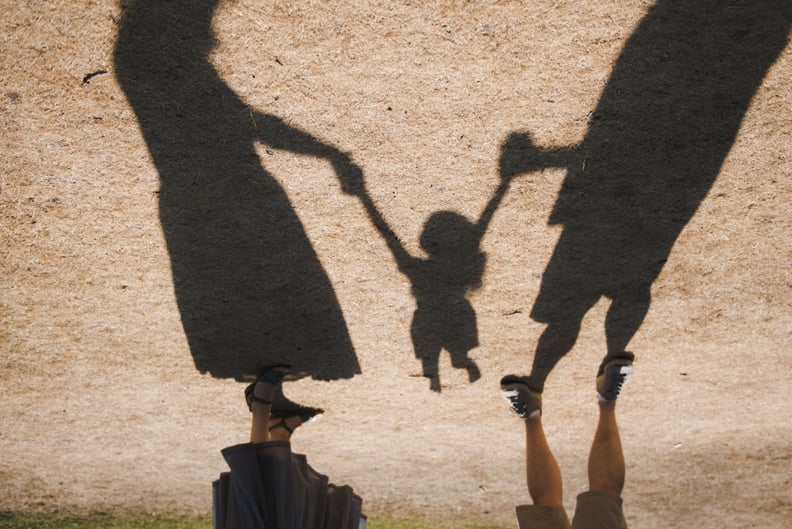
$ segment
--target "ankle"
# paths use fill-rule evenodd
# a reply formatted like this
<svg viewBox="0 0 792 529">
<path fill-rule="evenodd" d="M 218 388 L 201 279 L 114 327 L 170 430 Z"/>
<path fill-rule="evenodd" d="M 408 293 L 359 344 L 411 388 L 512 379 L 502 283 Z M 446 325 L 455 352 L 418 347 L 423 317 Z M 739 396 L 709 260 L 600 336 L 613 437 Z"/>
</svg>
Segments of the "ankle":
<svg viewBox="0 0 792 529">
<path fill-rule="evenodd" d="M 600 409 L 614 409 L 616 405 L 616 400 L 609 400 L 598 394 L 597 397 L 597 403 Z"/>
</svg>

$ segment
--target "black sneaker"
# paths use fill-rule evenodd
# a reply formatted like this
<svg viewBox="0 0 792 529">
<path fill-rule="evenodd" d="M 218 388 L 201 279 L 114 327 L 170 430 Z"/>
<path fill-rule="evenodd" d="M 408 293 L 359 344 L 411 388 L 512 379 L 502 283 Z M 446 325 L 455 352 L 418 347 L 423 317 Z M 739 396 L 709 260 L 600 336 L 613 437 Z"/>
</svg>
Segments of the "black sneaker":
<svg viewBox="0 0 792 529">
<path fill-rule="evenodd" d="M 541 414 L 542 402 L 542 394 L 531 389 L 527 383 L 528 377 L 520 377 L 516 375 L 507 375 L 501 379 L 501 396 L 510 403 L 512 413 L 523 419 L 528 419 L 538 414 Z"/>
<path fill-rule="evenodd" d="M 621 356 L 613 358 L 599 368 L 596 380 L 597 393 L 601 399 L 608 402 L 612 402 L 616 400 L 624 384 L 626 383 L 633 371 L 632 363 L 633 365 L 634 356 L 632 353 L 626 352 Z"/>
</svg>

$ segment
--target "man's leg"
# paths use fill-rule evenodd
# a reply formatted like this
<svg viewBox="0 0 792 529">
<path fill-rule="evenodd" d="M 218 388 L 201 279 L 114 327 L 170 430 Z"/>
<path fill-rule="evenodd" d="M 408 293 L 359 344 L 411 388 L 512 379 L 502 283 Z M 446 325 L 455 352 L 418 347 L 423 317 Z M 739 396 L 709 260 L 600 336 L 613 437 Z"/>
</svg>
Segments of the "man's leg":
<svg viewBox="0 0 792 529">
<path fill-rule="evenodd" d="M 520 529 L 568 529 L 570 525 L 563 507 L 562 477 L 556 460 L 549 447 L 543 429 L 541 411 L 541 394 L 530 389 L 526 382 L 528 378 L 509 375 L 501 380 L 501 394 L 510 403 L 512 411 L 522 419 L 525 424 L 526 438 L 526 475 L 528 490 L 534 505 L 521 505 L 515 508 Z"/>
<path fill-rule="evenodd" d="M 588 465 L 589 491 L 604 492 L 620 497 L 624 484 L 625 478 L 625 465 L 615 412 L 615 402 L 599 401 L 599 421 L 589 456 Z"/>
<path fill-rule="evenodd" d="M 599 419 L 588 461 L 589 491 L 578 496 L 576 510 L 572 525 L 573 529 L 626 529 L 626 524 L 623 513 L 621 494 L 625 481 L 625 466 L 620 437 L 615 414 L 616 400 L 620 391 L 632 372 L 632 357 L 623 356 L 612 360 L 600 368 L 596 382 L 599 410 Z"/>
<path fill-rule="evenodd" d="M 563 492 L 562 477 L 557 462 L 548 445 L 543 429 L 541 413 L 525 420 L 526 434 L 526 465 L 528 490 L 534 504 L 538 505 L 563 506 Z"/>
<path fill-rule="evenodd" d="M 625 465 L 615 411 L 616 401 L 623 386 L 632 374 L 633 354 L 624 352 L 620 357 L 611 360 L 599 368 L 596 380 L 597 396 L 599 408 L 599 419 L 589 457 L 588 468 L 590 491 L 605 492 L 620 497 L 624 485 L 625 475 Z"/>
</svg>

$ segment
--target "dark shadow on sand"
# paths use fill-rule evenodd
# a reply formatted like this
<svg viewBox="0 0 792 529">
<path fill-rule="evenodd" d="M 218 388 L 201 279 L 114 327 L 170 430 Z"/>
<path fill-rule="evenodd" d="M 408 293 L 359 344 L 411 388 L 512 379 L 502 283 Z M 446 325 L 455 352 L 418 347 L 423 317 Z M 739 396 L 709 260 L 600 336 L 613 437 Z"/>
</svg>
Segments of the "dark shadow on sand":
<svg viewBox="0 0 792 529">
<path fill-rule="evenodd" d="M 466 295 L 481 286 L 486 263 L 486 254 L 480 249 L 481 242 L 494 215 L 509 187 L 510 179 L 504 177 L 486 205 L 479 219 L 474 223 L 461 214 L 451 211 L 435 211 L 425 223 L 419 241 L 425 257 L 412 256 L 406 249 L 400 239 L 387 222 L 368 192 L 361 174 L 356 178 L 342 178 L 342 187 L 346 193 L 357 196 L 361 201 L 372 223 L 386 242 L 401 273 L 409 279 L 416 305 L 411 324 L 411 335 L 415 356 L 421 363 L 423 376 L 430 379 L 430 390 L 441 392 L 439 365 L 440 354 L 444 351 L 448 351 L 453 368 L 466 369 L 470 383 L 477 381 L 481 376 L 479 367 L 469 355 L 470 351 L 479 345 L 476 313 Z"/>
<path fill-rule="evenodd" d="M 186 336 L 197 369 L 220 378 L 249 379 L 263 366 L 274 363 L 292 363 L 294 374 L 328 380 L 353 377 L 360 369 L 335 292 L 285 192 L 263 166 L 254 148 L 257 141 L 270 147 L 330 160 L 337 173 L 355 169 L 348 157 L 336 149 L 270 115 L 249 107 L 219 76 L 207 58 L 214 44 L 211 23 L 218 0 L 161 1 L 157 0 L 130 0 L 122 2 L 123 12 L 114 56 L 116 76 L 139 120 L 140 128 L 161 179 L 159 202 L 161 222 L 170 255 L 176 298 Z"/>
<path fill-rule="evenodd" d="M 540 391 L 550 371 L 576 342 L 584 314 L 603 296 L 612 300 L 606 318 L 607 358 L 622 354 L 641 325 L 650 305 L 650 288 L 661 271 L 678 236 L 710 190 L 733 143 L 748 106 L 771 65 L 788 43 L 792 11 L 792 2 L 781 0 L 693 1 L 661 0 L 649 11 L 625 45 L 591 118 L 587 135 L 581 144 L 566 149 L 544 150 L 534 146 L 527 134 L 512 134 L 503 147 L 502 170 L 509 175 L 550 167 L 566 167 L 568 172 L 548 222 L 564 227 L 542 280 L 541 289 L 531 315 L 534 320 L 547 324 L 536 350 L 529 384 Z"/>
</svg>

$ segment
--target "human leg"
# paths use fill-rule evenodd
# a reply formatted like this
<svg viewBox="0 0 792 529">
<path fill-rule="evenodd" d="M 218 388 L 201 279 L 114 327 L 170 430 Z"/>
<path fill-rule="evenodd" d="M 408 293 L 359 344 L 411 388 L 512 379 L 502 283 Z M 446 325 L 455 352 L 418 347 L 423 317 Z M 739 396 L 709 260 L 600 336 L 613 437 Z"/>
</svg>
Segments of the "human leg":
<svg viewBox="0 0 792 529">
<path fill-rule="evenodd" d="M 312 422 L 325 412 L 323 409 L 301 405 L 289 399 L 284 395 L 282 385 L 278 387 L 272 400 L 269 422 L 269 429 L 271 441 L 290 441 L 292 435 L 298 427 L 307 422 Z"/>
<path fill-rule="evenodd" d="M 532 391 L 524 381 L 528 378 L 510 375 L 503 378 L 501 382 L 501 394 L 510 403 L 512 412 L 522 418 L 525 425 L 526 437 L 526 481 L 533 504 L 520 505 L 515 509 L 520 529 L 569 529 L 569 520 L 563 507 L 562 477 L 556 460 L 549 446 L 543 430 L 541 411 L 541 394 Z"/>
<path fill-rule="evenodd" d="M 599 370 L 596 382 L 598 395 L 599 417 L 589 456 L 588 467 L 589 490 L 578 496 L 576 510 L 572 525 L 573 529 L 626 529 L 626 523 L 623 515 L 621 494 L 625 483 L 625 465 L 619 430 L 616 418 L 616 400 L 622 387 L 632 372 L 632 360 L 621 357 L 612 360 Z"/>
<path fill-rule="evenodd" d="M 562 505 L 563 501 L 561 474 L 556 460 L 548 445 L 543 429 L 541 411 L 541 394 L 531 390 L 526 381 L 528 377 L 519 377 L 515 375 L 506 375 L 501 381 L 501 394 L 510 403 L 511 411 L 524 420 L 526 435 L 526 475 L 529 492 L 535 505 Z"/>
<path fill-rule="evenodd" d="M 271 417 L 269 418 L 268 427 L 270 440 L 275 441 L 290 441 L 292 435 L 297 428 L 303 424 L 302 419 L 298 416 L 290 416 L 288 417 L 277 418 Z"/>
<path fill-rule="evenodd" d="M 541 413 L 525 420 L 526 436 L 526 476 L 529 493 L 535 505 L 559 506 L 563 504 L 563 492 L 562 477 L 556 460 L 548 444 L 544 433 Z"/>
<path fill-rule="evenodd" d="M 596 380 L 596 387 L 598 396 L 599 416 L 597 427 L 589 456 L 588 468 L 590 491 L 604 492 L 619 496 L 624 486 L 625 472 L 625 467 L 619 431 L 615 411 L 616 401 L 623 386 L 632 374 L 633 355 L 625 352 L 622 356 L 613 359 L 599 368 Z"/>
<path fill-rule="evenodd" d="M 246 388 L 245 397 L 252 415 L 250 439 L 251 443 L 262 443 L 270 440 L 270 418 L 273 401 L 284 378 L 289 371 L 289 366 L 274 366 L 264 370 L 257 380 Z"/>
<path fill-rule="evenodd" d="M 620 496 L 624 485 L 625 477 L 625 465 L 615 411 L 615 402 L 599 401 L 599 418 L 597 427 L 588 460 L 589 491 L 609 493 L 615 496 Z"/>
</svg>

